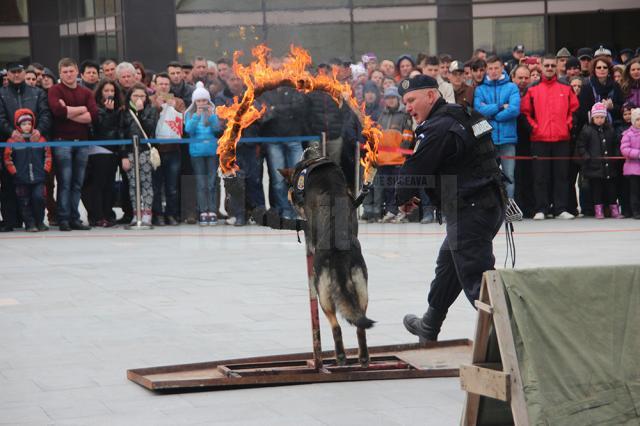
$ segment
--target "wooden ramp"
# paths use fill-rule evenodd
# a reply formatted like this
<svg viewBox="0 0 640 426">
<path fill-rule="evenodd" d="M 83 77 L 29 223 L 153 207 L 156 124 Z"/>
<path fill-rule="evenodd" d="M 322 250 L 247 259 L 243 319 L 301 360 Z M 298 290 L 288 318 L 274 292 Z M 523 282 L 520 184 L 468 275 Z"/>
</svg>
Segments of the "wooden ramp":
<svg viewBox="0 0 640 426">
<path fill-rule="evenodd" d="M 200 389 L 219 390 L 240 387 L 257 387 L 275 385 L 286 385 L 327 382 L 397 379 L 443 377 L 457 377 L 459 373 L 459 365 L 470 361 L 471 357 L 472 342 L 467 339 L 454 340 L 421 344 L 411 344 L 369 347 L 371 362 L 367 368 L 361 367 L 357 360 L 357 349 L 346 350 L 348 361 L 346 366 L 336 366 L 333 352 L 322 352 L 322 368 L 314 368 L 314 352 L 227 360 L 188 364 L 135 369 L 126 371 L 128 379 L 150 390 L 157 391 L 186 392 Z"/>
</svg>

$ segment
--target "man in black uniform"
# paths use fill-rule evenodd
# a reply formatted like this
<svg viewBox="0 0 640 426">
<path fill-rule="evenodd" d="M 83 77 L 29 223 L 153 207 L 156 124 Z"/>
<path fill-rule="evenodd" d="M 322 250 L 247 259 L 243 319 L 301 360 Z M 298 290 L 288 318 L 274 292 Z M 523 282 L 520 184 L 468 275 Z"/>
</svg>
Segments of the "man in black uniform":
<svg viewBox="0 0 640 426">
<path fill-rule="evenodd" d="M 400 170 L 396 191 L 398 205 L 406 213 L 416 208 L 419 203 L 418 195 L 420 187 L 424 186 L 427 193 L 440 213 L 446 217 L 446 236 L 438 255 L 435 274 L 428 296 L 428 310 L 421 318 L 414 315 L 406 315 L 403 322 L 408 331 L 419 337 L 421 341 L 435 341 L 448 310 L 462 290 L 472 304 L 478 297 L 483 272 L 494 269 L 495 260 L 491 242 L 503 223 L 506 197 L 501 172 L 496 161 L 489 123 L 478 113 L 469 113 L 459 105 L 446 103 L 439 93 L 437 80 L 424 75 L 401 81 L 399 90 L 408 112 L 419 124 L 415 132 L 416 142 L 414 152 L 406 161 Z"/>
</svg>

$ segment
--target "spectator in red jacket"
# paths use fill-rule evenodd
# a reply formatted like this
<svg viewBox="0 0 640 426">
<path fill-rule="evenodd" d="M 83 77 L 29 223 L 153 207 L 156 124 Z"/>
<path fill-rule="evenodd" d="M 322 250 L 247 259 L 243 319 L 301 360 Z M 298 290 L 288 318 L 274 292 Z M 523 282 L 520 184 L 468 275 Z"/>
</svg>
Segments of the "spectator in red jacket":
<svg viewBox="0 0 640 426">
<path fill-rule="evenodd" d="M 85 141 L 89 139 L 89 130 L 92 123 L 97 117 L 97 108 L 93 93 L 88 89 L 78 85 L 78 66 L 71 58 L 64 58 L 59 61 L 59 71 L 61 83 L 55 85 L 48 91 L 48 101 L 53 117 L 53 139 L 67 141 Z M 80 230 L 87 230 L 91 228 L 82 223 L 78 209 L 87 161 L 89 150 L 87 146 L 74 147 L 66 146 L 54 148 L 54 155 L 56 174 L 58 186 L 57 196 L 58 208 L 58 226 L 61 231 Z"/>
<path fill-rule="evenodd" d="M 554 55 L 546 55 L 542 60 L 543 75 L 540 81 L 529 89 L 523 98 L 521 104 L 521 110 L 531 127 L 531 151 L 534 156 L 549 157 L 570 157 L 570 143 L 573 114 L 579 107 L 578 99 L 570 86 L 557 81 L 556 69 L 558 61 Z M 533 219 L 538 220 L 545 219 L 546 215 L 551 213 L 549 195 L 549 181 L 553 168 L 553 209 L 555 216 L 564 219 L 573 219 L 574 215 L 568 212 L 569 160 L 537 160 L 533 162 L 534 184 L 534 190 L 536 202 L 536 213 Z"/>
</svg>

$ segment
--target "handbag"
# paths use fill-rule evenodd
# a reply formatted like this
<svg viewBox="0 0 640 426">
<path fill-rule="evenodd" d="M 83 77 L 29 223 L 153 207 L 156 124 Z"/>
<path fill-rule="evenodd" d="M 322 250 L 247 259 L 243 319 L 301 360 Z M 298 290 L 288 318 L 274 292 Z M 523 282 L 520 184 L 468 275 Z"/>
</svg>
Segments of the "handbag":
<svg viewBox="0 0 640 426">
<path fill-rule="evenodd" d="M 161 164 L 161 160 L 160 155 L 158 150 L 149 143 L 147 143 L 150 152 L 149 156 L 150 160 L 153 170 L 156 170 Z M 127 109 L 141 131 L 145 139 L 149 139 L 147 135 L 137 117 L 135 113 L 131 109 Z"/>
</svg>

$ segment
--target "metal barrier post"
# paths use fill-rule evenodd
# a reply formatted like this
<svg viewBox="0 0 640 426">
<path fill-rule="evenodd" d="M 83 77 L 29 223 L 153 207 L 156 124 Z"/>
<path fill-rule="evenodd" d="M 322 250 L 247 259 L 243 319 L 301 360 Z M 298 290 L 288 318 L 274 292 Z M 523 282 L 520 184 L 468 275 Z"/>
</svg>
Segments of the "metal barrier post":
<svg viewBox="0 0 640 426">
<path fill-rule="evenodd" d="M 134 167 L 135 183 L 135 218 L 136 222 L 135 225 L 131 225 L 125 226 L 125 229 L 136 230 L 147 230 L 152 228 L 152 226 L 142 223 L 141 188 L 140 176 L 139 139 L 139 135 L 133 135 L 132 139 L 133 153 L 133 159 L 134 159 L 132 167 Z"/>
<path fill-rule="evenodd" d="M 323 157 L 326 157 L 327 155 L 327 143 L 326 132 L 322 132 L 321 135 L 321 152 Z"/>
</svg>

